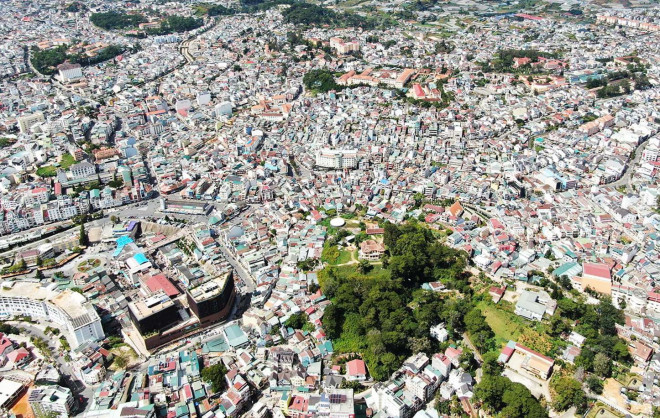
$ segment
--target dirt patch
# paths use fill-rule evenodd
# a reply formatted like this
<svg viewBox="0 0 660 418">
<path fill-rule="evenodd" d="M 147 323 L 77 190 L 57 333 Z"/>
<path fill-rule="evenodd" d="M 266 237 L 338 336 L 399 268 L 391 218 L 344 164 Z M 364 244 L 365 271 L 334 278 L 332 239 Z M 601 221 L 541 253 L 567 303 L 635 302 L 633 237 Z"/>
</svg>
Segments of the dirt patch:
<svg viewBox="0 0 660 418">
<path fill-rule="evenodd" d="M 114 357 L 112 364 L 107 368 L 114 371 L 138 365 L 140 364 L 140 360 L 134 350 L 128 345 L 121 345 L 110 350 Z M 119 360 L 120 358 L 125 360 Z M 122 363 L 125 361 L 125 365 Z"/>
<path fill-rule="evenodd" d="M 11 412 L 18 418 L 36 418 L 28 402 L 28 394 L 31 388 L 28 388 L 23 395 L 11 409 Z"/>
<path fill-rule="evenodd" d="M 608 378 L 605 382 L 602 396 L 624 409 L 627 409 L 627 405 L 623 396 L 620 392 L 622 387 L 621 383 L 612 378 Z M 650 404 L 646 405 L 637 403 L 630 403 L 630 412 L 636 415 L 640 414 L 644 416 L 651 416 L 652 412 L 652 408 Z"/>
</svg>

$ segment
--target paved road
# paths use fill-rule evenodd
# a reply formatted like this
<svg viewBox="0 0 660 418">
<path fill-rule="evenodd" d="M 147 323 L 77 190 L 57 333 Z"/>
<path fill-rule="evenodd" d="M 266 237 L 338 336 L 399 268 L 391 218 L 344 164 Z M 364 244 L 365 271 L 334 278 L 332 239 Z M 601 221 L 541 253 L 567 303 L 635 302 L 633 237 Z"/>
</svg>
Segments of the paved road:
<svg viewBox="0 0 660 418">
<path fill-rule="evenodd" d="M 94 387 L 85 386 L 81 380 L 79 380 L 75 372 L 69 363 L 65 360 L 63 356 L 58 353 L 53 340 L 54 336 L 46 335 L 41 328 L 35 326 L 29 323 L 12 321 L 19 327 L 23 329 L 32 336 L 40 338 L 48 342 L 53 354 L 52 357 L 62 377 L 62 381 L 64 385 L 70 388 L 80 404 L 83 408 L 91 401 L 94 391 Z M 56 325 L 55 327 L 61 328 Z"/>
<path fill-rule="evenodd" d="M 629 411 L 624 408 L 621 407 L 610 399 L 606 398 L 601 395 L 599 395 L 595 398 L 598 400 L 621 413 L 625 416 L 635 417 L 639 417 L 641 415 L 634 415 Z"/>
<path fill-rule="evenodd" d="M 239 276 L 243 281 L 245 285 L 247 292 L 251 293 L 256 289 L 256 285 L 253 277 L 236 259 L 227 249 L 223 244 L 220 244 L 220 248 L 224 256 Z"/>
<path fill-rule="evenodd" d="M 624 186 L 630 186 L 633 176 L 636 167 L 640 160 L 644 150 L 648 143 L 648 141 L 646 141 L 641 144 L 635 149 L 635 156 L 633 160 L 629 162 L 628 166 L 625 172 L 622 177 L 618 180 L 609 184 L 609 186 L 615 187 Z"/>
<path fill-rule="evenodd" d="M 468 346 L 472 351 L 479 364 L 482 364 L 483 362 L 482 356 L 480 354 L 478 350 L 473 344 L 470 339 L 466 332 L 465 334 L 464 332 L 463 337 L 464 341 L 466 342 Z"/>
</svg>

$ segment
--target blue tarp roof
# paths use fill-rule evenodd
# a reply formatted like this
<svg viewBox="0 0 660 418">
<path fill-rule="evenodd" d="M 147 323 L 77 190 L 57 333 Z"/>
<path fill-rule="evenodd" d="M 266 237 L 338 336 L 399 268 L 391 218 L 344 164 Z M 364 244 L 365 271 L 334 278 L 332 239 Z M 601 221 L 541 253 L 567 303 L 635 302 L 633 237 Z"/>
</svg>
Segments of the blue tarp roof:
<svg viewBox="0 0 660 418">
<path fill-rule="evenodd" d="M 113 254 L 113 257 L 118 257 L 121 252 L 126 245 L 133 243 L 133 239 L 127 236 L 121 236 L 116 240 L 117 248 Z"/>
<path fill-rule="evenodd" d="M 140 265 L 148 262 L 148 260 L 144 254 L 142 253 L 137 253 L 134 257 L 134 258 Z"/>
</svg>

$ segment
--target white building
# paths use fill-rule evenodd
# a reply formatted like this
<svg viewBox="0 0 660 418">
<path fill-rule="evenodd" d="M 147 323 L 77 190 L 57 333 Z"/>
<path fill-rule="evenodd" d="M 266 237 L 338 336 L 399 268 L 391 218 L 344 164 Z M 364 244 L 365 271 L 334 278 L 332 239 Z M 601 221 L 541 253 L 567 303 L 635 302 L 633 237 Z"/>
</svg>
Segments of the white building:
<svg viewBox="0 0 660 418">
<path fill-rule="evenodd" d="M 515 312 L 518 315 L 531 320 L 535 320 L 539 321 L 542 320 L 544 314 L 548 311 L 549 305 L 557 305 L 549 302 L 553 302 L 552 301 L 547 293 L 524 290 L 521 294 L 516 305 Z M 551 308 L 553 313 L 555 310 Z"/>
<path fill-rule="evenodd" d="M 33 388 L 28 397 L 28 401 L 34 412 L 38 416 L 43 416 L 66 417 L 71 416 L 74 405 L 74 399 L 71 393 L 70 389 L 56 385 L 50 386 L 38 386 Z"/>
<path fill-rule="evenodd" d="M 34 125 L 45 121 L 44 113 L 40 112 L 35 112 L 35 113 L 17 118 L 18 123 L 19 127 L 21 133 L 29 133 L 29 129 Z"/>
<path fill-rule="evenodd" d="M 39 283 L 31 282 L 4 282 L 0 291 L 0 316 L 29 316 L 36 319 L 51 321 L 66 328 L 71 337 L 70 346 L 74 349 L 86 341 L 97 341 L 105 338 L 100 318 L 91 303 L 87 302 L 86 298 L 81 294 L 67 290 L 59 292 L 55 283 L 45 286 Z"/>
<path fill-rule="evenodd" d="M 354 150 L 343 150 L 323 149 L 316 152 L 316 166 L 323 168 L 335 169 L 354 168 L 357 166 L 358 160 L 357 152 Z"/>
<path fill-rule="evenodd" d="M 411 412 L 409 407 L 405 401 L 395 395 L 391 388 L 381 383 L 379 383 L 373 386 L 371 396 L 366 400 L 369 407 L 380 412 L 384 416 L 395 418 L 400 418 L 407 417 Z"/>
<path fill-rule="evenodd" d="M 72 165 L 70 169 L 71 175 L 73 179 L 79 179 L 87 177 L 96 173 L 96 169 L 94 165 L 85 161 L 80 163 Z"/>
<path fill-rule="evenodd" d="M 58 66 L 58 68 L 60 77 L 63 82 L 67 82 L 79 79 L 83 77 L 82 70 L 80 64 L 64 63 Z"/>
</svg>

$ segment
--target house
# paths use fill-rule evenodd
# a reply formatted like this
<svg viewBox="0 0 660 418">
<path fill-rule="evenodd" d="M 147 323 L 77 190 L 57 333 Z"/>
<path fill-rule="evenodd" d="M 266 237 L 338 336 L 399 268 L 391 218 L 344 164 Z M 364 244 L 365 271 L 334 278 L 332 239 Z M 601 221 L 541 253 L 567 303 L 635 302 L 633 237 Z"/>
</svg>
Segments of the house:
<svg viewBox="0 0 660 418">
<path fill-rule="evenodd" d="M 567 362 L 573 364 L 574 364 L 575 359 L 580 355 L 581 351 L 580 347 L 574 346 L 575 345 L 570 345 L 563 351 L 562 355 L 562 359 Z"/>
<path fill-rule="evenodd" d="M 653 348 L 650 347 L 639 341 L 633 341 L 633 347 L 630 347 L 629 350 L 632 356 L 636 362 L 645 363 L 650 361 L 653 354 Z"/>
<path fill-rule="evenodd" d="M 542 293 L 532 291 L 524 290 L 521 294 L 516 304 L 515 313 L 527 319 L 539 321 L 542 320 L 543 316 L 546 311 L 546 306 L 540 298 Z"/>
<path fill-rule="evenodd" d="M 518 357 L 516 360 L 515 365 L 537 377 L 547 380 L 550 376 L 552 372 L 554 364 L 554 360 L 526 347 L 519 343 L 515 343 L 515 351 L 508 363 L 510 366 L 514 357 Z"/>
<path fill-rule="evenodd" d="M 448 377 L 450 372 L 452 368 L 452 364 L 450 359 L 446 356 L 439 353 L 435 353 L 431 360 L 431 366 L 438 371 L 446 378 Z"/>
<path fill-rule="evenodd" d="M 378 261 L 385 252 L 385 245 L 374 240 L 366 240 L 360 244 L 359 258 L 371 261 Z"/>
<path fill-rule="evenodd" d="M 489 293 L 491 296 L 494 303 L 498 303 L 502 298 L 506 290 L 506 286 L 499 287 L 495 286 L 494 286 L 489 289 Z"/>
<path fill-rule="evenodd" d="M 611 295 L 612 283 L 610 267 L 606 264 L 602 263 L 594 263 L 584 262 L 582 268 L 583 268 L 582 285 L 583 290 L 590 288 L 602 294 Z"/>
<path fill-rule="evenodd" d="M 366 365 L 364 361 L 359 359 L 355 359 L 350 361 L 346 363 L 346 379 L 349 381 L 362 381 L 366 380 L 367 376 Z"/>
<path fill-rule="evenodd" d="M 445 323 L 442 323 L 435 326 L 431 327 L 430 331 L 430 335 L 434 338 L 440 342 L 444 342 L 448 340 L 448 332 L 445 327 Z"/>
<path fill-rule="evenodd" d="M 459 359 L 462 353 L 461 349 L 450 346 L 445 351 L 445 355 L 450 361 L 454 367 L 458 368 L 460 364 L 460 360 Z"/>
<path fill-rule="evenodd" d="M 0 356 L 5 356 L 14 350 L 14 343 L 2 333 L 0 333 Z"/>
<path fill-rule="evenodd" d="M 7 364 L 14 368 L 18 368 L 22 366 L 27 364 L 31 359 L 31 353 L 25 347 L 21 347 L 7 354 Z"/>
<path fill-rule="evenodd" d="M 587 338 L 578 333 L 574 331 L 572 331 L 568 339 L 569 342 L 578 347 L 582 347 Z"/>
<path fill-rule="evenodd" d="M 464 213 L 464 210 L 462 206 L 459 201 L 456 201 L 455 203 L 451 205 L 448 209 L 448 211 L 452 216 L 459 217 Z"/>
</svg>

